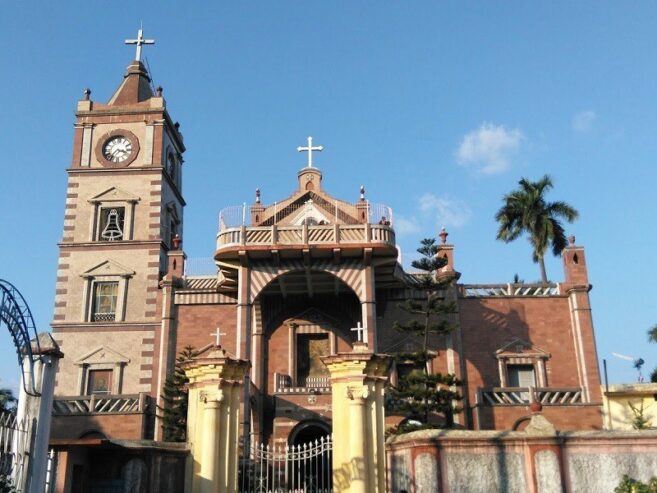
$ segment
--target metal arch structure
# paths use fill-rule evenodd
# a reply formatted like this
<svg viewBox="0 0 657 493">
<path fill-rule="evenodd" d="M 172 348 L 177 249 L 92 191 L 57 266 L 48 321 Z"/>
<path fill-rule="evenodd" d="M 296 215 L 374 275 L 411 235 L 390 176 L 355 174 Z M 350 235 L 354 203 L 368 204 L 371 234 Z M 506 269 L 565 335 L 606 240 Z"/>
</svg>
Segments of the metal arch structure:
<svg viewBox="0 0 657 493">
<path fill-rule="evenodd" d="M 34 362 L 40 358 L 40 347 L 35 325 L 30 308 L 21 293 L 8 281 L 0 279 L 0 326 L 4 325 L 8 328 L 16 349 L 19 366 L 21 370 L 24 390 L 28 395 L 37 396 L 41 395 L 36 388 L 34 370 Z M 35 355 L 32 348 L 32 337 L 36 344 L 37 350 Z M 29 368 L 25 368 L 26 360 Z"/>
</svg>

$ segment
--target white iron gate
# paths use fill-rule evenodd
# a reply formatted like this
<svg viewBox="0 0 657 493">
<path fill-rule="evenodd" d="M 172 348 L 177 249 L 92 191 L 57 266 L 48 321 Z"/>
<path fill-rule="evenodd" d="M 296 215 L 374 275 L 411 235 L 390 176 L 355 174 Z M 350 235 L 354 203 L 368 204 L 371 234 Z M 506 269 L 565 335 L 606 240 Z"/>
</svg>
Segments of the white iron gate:
<svg viewBox="0 0 657 493">
<path fill-rule="evenodd" d="M 238 483 L 238 493 L 332 493 L 332 449 L 333 445 L 330 435 L 302 445 L 284 446 L 272 446 L 260 444 L 252 444 L 240 460 Z"/>
<path fill-rule="evenodd" d="M 21 491 L 20 486 L 24 483 L 23 478 L 27 468 L 30 439 L 29 427 L 23 422 L 19 422 L 15 414 L 11 413 L 0 413 L 0 476 L 6 478 L 10 478 L 20 493 Z"/>
</svg>

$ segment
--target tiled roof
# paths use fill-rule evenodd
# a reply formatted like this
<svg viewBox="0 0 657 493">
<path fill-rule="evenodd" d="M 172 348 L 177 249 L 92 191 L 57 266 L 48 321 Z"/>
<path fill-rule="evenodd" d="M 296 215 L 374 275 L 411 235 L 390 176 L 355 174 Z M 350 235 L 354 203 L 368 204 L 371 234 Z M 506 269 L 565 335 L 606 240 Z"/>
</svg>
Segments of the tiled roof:
<svg viewBox="0 0 657 493">
<path fill-rule="evenodd" d="M 183 289 L 188 290 L 216 290 L 218 282 L 217 280 L 217 276 L 199 276 L 197 277 L 185 277 L 185 283 Z"/>
</svg>

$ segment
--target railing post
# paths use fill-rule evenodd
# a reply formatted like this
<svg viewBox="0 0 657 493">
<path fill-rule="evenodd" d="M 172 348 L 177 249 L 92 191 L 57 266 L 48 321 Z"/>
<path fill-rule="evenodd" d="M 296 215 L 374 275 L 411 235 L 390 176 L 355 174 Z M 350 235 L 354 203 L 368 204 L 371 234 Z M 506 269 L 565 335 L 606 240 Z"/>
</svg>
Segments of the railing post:
<svg viewBox="0 0 657 493">
<path fill-rule="evenodd" d="M 89 403 L 89 413 L 94 413 L 95 411 L 95 406 L 96 396 L 95 394 L 91 394 L 90 400 Z"/>
<path fill-rule="evenodd" d="M 278 242 L 278 234 L 277 225 L 275 224 L 273 224 L 271 228 L 272 245 L 273 244 L 277 244 Z"/>
<path fill-rule="evenodd" d="M 304 222 L 302 229 L 302 243 L 304 244 L 308 244 L 308 227 L 307 223 Z"/>
<path fill-rule="evenodd" d="M 337 244 L 341 242 L 340 233 L 340 228 L 338 224 L 335 224 L 334 227 L 334 242 Z"/>
<path fill-rule="evenodd" d="M 246 243 L 246 228 L 243 224 L 240 229 L 240 243 L 243 245 L 247 244 Z"/>
<path fill-rule="evenodd" d="M 140 412 L 144 412 L 146 406 L 146 402 L 147 394 L 143 392 L 141 392 L 140 394 L 139 392 L 138 411 Z"/>
<path fill-rule="evenodd" d="M 474 412 L 475 416 L 476 430 L 481 430 L 481 408 L 483 401 L 483 395 L 482 388 L 477 388 L 475 395 Z"/>
<path fill-rule="evenodd" d="M 372 233 L 371 232 L 371 226 L 369 222 L 368 221 L 365 225 L 365 241 L 367 242 L 371 242 Z"/>
</svg>

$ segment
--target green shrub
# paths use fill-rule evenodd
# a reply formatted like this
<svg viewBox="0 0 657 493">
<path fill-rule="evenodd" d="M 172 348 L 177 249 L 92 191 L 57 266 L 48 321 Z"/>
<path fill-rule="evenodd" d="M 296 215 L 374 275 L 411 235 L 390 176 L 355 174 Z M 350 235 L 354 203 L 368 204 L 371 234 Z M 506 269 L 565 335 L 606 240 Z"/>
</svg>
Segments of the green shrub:
<svg viewBox="0 0 657 493">
<path fill-rule="evenodd" d="M 619 486 L 615 488 L 614 493 L 657 493 L 657 477 L 651 478 L 647 484 L 643 483 L 639 481 L 629 477 L 628 475 L 624 475 Z"/>
</svg>

